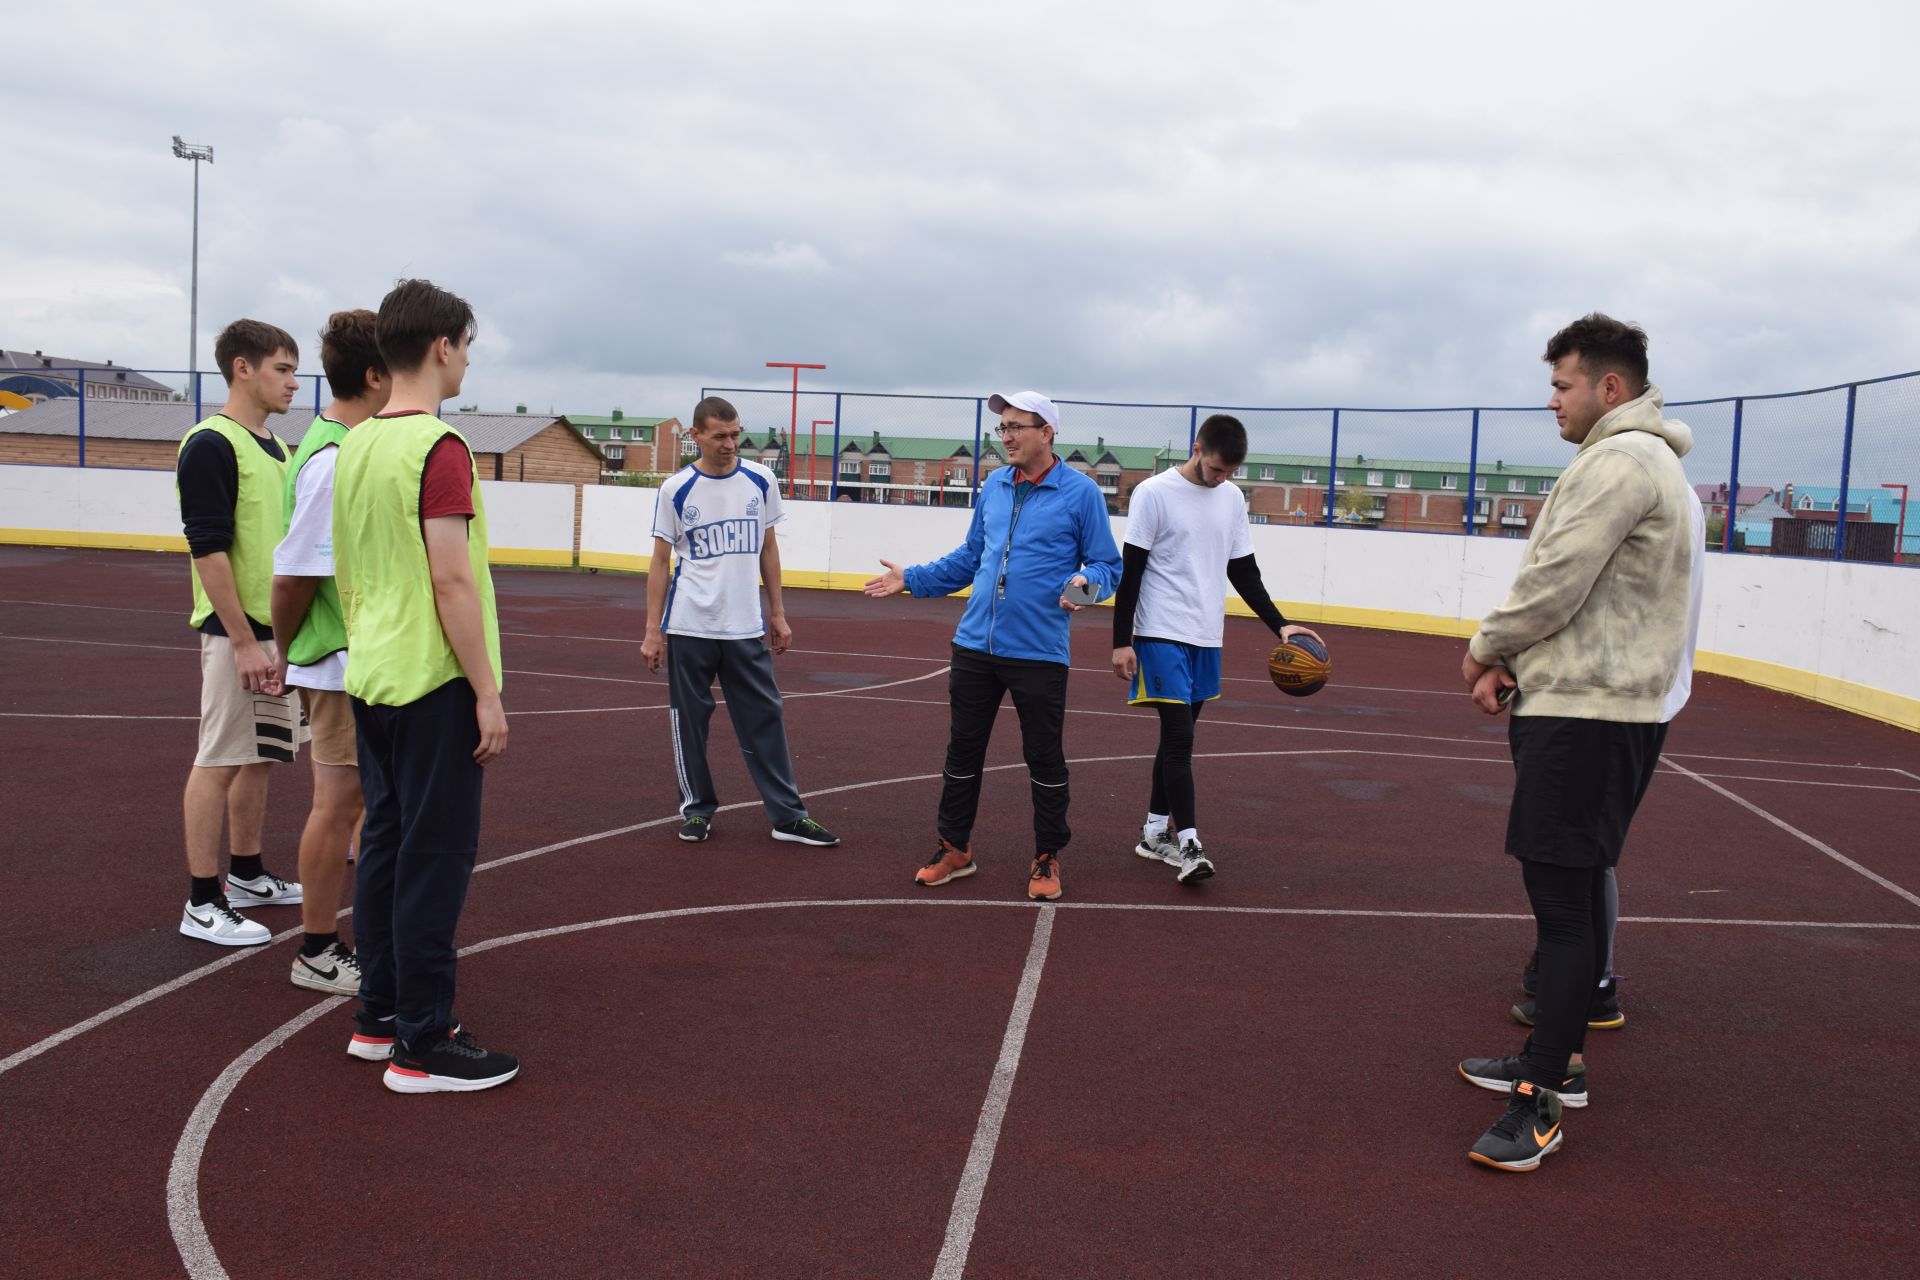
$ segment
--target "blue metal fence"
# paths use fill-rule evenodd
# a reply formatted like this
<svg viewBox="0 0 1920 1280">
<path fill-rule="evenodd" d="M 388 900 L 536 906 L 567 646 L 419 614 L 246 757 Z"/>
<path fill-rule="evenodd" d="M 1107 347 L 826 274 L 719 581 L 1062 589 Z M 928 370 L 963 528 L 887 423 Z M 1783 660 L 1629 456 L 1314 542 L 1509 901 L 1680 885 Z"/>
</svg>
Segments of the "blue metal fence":
<svg viewBox="0 0 1920 1280">
<path fill-rule="evenodd" d="M 1773 544 L 1771 519 L 1831 517 L 1832 539 L 1813 539 L 1821 555 L 1837 559 L 1884 558 L 1920 566 L 1920 512 L 1909 520 L 1909 490 L 1920 490 L 1920 371 L 1796 391 L 1668 402 L 1668 414 L 1693 426 L 1696 444 L 1683 463 L 1693 484 L 1709 487 L 1710 524 L 1718 550 L 1796 554 Z M 1498 406 L 1431 408 L 1293 407 L 1061 400 L 1060 442 L 1083 448 L 1113 445 L 1155 448 L 1172 460 L 1184 459 L 1206 414 L 1230 412 L 1247 424 L 1251 454 L 1325 461 L 1328 471 L 1323 510 L 1309 523 L 1338 524 L 1336 473 L 1401 461 L 1430 470 L 1455 469 L 1467 475 L 1462 533 L 1501 523 L 1490 512 L 1498 497 L 1485 480 L 1513 467 L 1562 469 L 1573 457 L 1545 408 Z M 779 432 L 793 416 L 834 420 L 829 498 L 841 497 L 838 462 L 845 443 L 868 437 L 969 442 L 974 493 L 979 485 L 986 398 L 801 389 L 797 409 L 791 388 L 703 386 L 701 393 L 731 397 L 753 437 Z M 1870 540 L 1858 533 L 1861 523 L 1893 526 L 1886 535 Z M 1477 514 L 1480 500 L 1490 504 L 1486 519 Z"/>
</svg>

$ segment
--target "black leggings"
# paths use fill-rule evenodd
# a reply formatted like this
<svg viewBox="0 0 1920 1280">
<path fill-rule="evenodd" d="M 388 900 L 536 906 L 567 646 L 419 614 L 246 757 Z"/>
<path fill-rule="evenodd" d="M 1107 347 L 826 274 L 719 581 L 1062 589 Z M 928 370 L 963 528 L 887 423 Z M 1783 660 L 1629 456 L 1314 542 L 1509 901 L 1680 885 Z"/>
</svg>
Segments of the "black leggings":
<svg viewBox="0 0 1920 1280">
<path fill-rule="evenodd" d="M 1558 1089 L 1572 1055 L 1583 1050 L 1590 1004 L 1605 970 L 1610 940 L 1607 925 L 1606 867 L 1571 867 L 1522 859 L 1523 878 L 1536 920 L 1539 963 L 1534 1028 L 1524 1051 L 1524 1073 L 1533 1084 Z"/>
<path fill-rule="evenodd" d="M 1154 760 L 1149 811 L 1155 814 L 1171 814 L 1174 832 L 1197 827 L 1195 791 L 1192 769 L 1192 753 L 1196 723 L 1204 707 L 1203 703 L 1155 703 L 1160 719 L 1159 743 Z"/>
</svg>

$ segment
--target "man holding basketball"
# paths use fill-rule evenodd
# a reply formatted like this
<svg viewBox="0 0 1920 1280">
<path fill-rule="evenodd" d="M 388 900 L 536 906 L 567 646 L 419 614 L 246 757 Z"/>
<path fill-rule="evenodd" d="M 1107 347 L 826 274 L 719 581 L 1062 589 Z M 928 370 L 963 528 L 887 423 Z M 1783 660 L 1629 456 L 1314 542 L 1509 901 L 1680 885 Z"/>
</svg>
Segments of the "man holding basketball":
<svg viewBox="0 0 1920 1280">
<path fill-rule="evenodd" d="M 1115 601 L 1112 666 L 1115 676 L 1130 682 L 1129 705 L 1154 707 L 1160 718 L 1159 741 L 1151 775 L 1149 807 L 1136 854 L 1176 866 L 1180 883 L 1193 884 L 1214 875 L 1215 868 L 1198 837 L 1192 759 L 1195 725 L 1206 702 L 1219 696 L 1225 583 L 1230 581 L 1239 595 L 1283 642 L 1300 633 L 1320 638 L 1307 628 L 1289 624 L 1269 598 L 1254 557 L 1246 503 L 1239 489 L 1225 483 L 1246 458 L 1248 438 L 1241 421 L 1218 413 L 1200 425 L 1188 460 L 1139 484 L 1132 492 L 1123 555 L 1123 573 Z"/>
<path fill-rule="evenodd" d="M 951 724 L 938 822 L 939 849 L 916 874 L 916 883 L 932 888 L 975 873 L 970 837 L 977 811 L 985 756 L 998 707 L 1010 691 L 1020 721 L 1023 751 L 1031 779 L 1036 849 L 1027 885 L 1030 899 L 1056 900 L 1063 894 L 1058 854 L 1068 843 L 1068 778 L 1063 739 L 1071 613 L 1111 593 L 1121 565 L 1102 495 L 1092 479 L 1060 463 L 1052 448 L 1059 417 L 1052 400 L 1033 391 L 991 396 L 987 406 L 1001 418 L 998 434 L 1009 463 L 982 481 L 965 543 L 937 561 L 905 568 L 882 559 L 886 572 L 865 583 L 866 594 L 877 599 L 904 591 L 919 597 L 949 595 L 971 584 L 972 593 L 954 638 L 949 683 Z"/>
<path fill-rule="evenodd" d="M 1509 1094 L 1508 1110 L 1468 1153 L 1479 1164 L 1527 1172 L 1561 1144 L 1561 1107 L 1587 1104 L 1586 1065 L 1571 1065 L 1583 1048 L 1589 1011 L 1607 955 L 1606 873 L 1617 863 L 1630 821 L 1652 778 L 1666 733 L 1665 710 L 1688 640 L 1692 563 L 1701 550 L 1693 536 L 1689 488 L 1679 460 L 1692 448 L 1691 429 L 1662 415 L 1663 395 L 1647 378 L 1646 334 L 1639 329 L 1594 312 L 1557 333 L 1546 348 L 1560 435 L 1579 450 L 1544 504 L 1508 599 L 1481 622 L 1461 666 L 1475 704 L 1490 715 L 1511 708 L 1509 739 L 1517 774 L 1505 850 L 1519 860 L 1537 924 L 1538 989 L 1532 1034 L 1517 1057 L 1463 1060 L 1458 1070 L 1469 1082 Z"/>
</svg>

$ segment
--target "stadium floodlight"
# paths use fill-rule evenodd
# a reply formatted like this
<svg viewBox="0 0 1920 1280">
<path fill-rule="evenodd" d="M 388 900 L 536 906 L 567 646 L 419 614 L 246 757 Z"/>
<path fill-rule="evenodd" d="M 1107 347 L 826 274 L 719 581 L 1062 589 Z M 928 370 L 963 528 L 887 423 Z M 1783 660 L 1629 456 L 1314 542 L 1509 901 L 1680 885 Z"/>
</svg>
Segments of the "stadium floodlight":
<svg viewBox="0 0 1920 1280">
<path fill-rule="evenodd" d="M 198 167 L 200 162 L 212 163 L 214 159 L 213 147 L 209 145 L 184 143 L 179 135 L 172 135 L 172 155 L 193 162 L 193 191 L 189 372 L 193 384 L 197 387 L 197 274 L 198 252 Z"/>
<path fill-rule="evenodd" d="M 792 381 L 790 415 L 790 427 L 786 457 L 788 465 L 787 498 L 793 498 L 794 470 L 793 462 L 797 444 L 797 401 L 800 370 L 826 370 L 826 364 L 788 361 L 766 361 L 766 367 L 792 370 Z"/>
</svg>

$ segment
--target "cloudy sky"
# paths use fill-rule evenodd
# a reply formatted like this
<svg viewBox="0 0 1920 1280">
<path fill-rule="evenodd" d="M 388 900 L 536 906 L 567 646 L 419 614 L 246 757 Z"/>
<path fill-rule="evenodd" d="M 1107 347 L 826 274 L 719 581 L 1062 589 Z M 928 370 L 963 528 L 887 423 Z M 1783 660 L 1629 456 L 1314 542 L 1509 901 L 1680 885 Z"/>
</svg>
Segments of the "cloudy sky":
<svg viewBox="0 0 1920 1280">
<path fill-rule="evenodd" d="M 1369 3 L 812 3 L 399 5 L 358 1 L 206 9 L 82 1 L 9 15 L 0 96 L 10 174 L 0 252 L 0 345 L 177 369 L 187 357 L 191 168 L 168 153 L 171 133 L 217 148 L 202 176 L 200 364 L 227 318 L 273 319 L 306 341 L 335 307 L 374 304 L 397 276 L 427 275 L 473 300 L 482 326 L 465 400 L 498 407 L 684 416 L 701 385 L 762 384 L 767 359 L 828 363 L 820 386 L 971 393 L 1017 383 L 1067 397 L 1294 405 L 1537 404 L 1544 396 L 1543 339 L 1568 318 L 1598 307 L 1650 329 L 1656 378 L 1674 398 L 1813 386 L 1920 366 L 1920 96 L 1914 7 L 1887 3 Z"/>
</svg>

